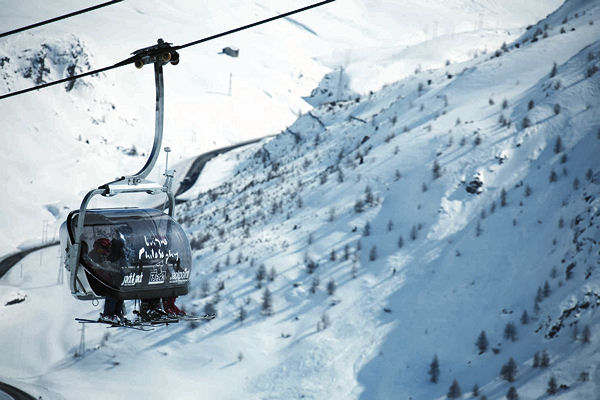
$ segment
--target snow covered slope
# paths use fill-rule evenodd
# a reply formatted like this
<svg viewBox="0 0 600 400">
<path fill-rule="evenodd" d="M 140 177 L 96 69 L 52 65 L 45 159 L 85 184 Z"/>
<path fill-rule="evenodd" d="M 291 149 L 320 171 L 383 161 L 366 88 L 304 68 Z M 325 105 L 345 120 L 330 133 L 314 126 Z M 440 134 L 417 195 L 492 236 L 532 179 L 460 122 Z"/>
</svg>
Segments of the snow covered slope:
<svg viewBox="0 0 600 400">
<path fill-rule="evenodd" d="M 327 6 L 182 51 L 180 65 L 165 67 L 165 144 L 171 147 L 177 160 L 185 160 L 209 150 L 280 132 L 310 107 L 304 100 L 326 72 L 344 65 L 350 72 L 352 88 L 363 93 L 404 77 L 418 66 L 428 68 L 448 60 L 458 61 L 507 41 L 525 25 L 555 9 L 560 0 L 548 0 L 520 6 L 520 2 L 454 1 L 440 5 L 436 2 L 338 1 Z M 135 172 L 145 163 L 142 155 L 150 150 L 154 128 L 154 95 L 152 68 L 137 70 L 132 66 L 108 72 L 67 85 L 4 100 L 0 105 L 4 149 L 0 164 L 7 190 L 1 203 L 0 226 L 11 226 L 10 232 L 0 231 L 0 253 L 11 251 L 23 242 L 41 237 L 45 220 L 51 234 L 56 232 L 67 211 L 77 206 L 85 192 L 118 176 Z M 180 0 L 171 2 L 130 0 L 0 40 L 0 91 L 4 93 L 66 76 L 67 71 L 81 72 L 114 64 L 128 57 L 131 51 L 154 44 L 159 37 L 179 45 L 309 4 L 292 0 L 247 2 L 233 1 L 203 2 Z M 35 0 L 17 1 L 1 0 L 0 25 L 3 32 L 91 5 L 72 0 L 46 2 Z M 238 46 L 241 55 L 234 59 L 219 53 L 225 46 Z M 437 39 L 444 43 L 444 54 L 440 58 Z M 135 147 L 138 156 L 123 156 L 130 150 Z M 156 176 L 165 168 L 159 163 Z"/>
<path fill-rule="evenodd" d="M 192 292 L 177 301 L 196 314 L 215 307 L 219 317 L 209 323 L 172 326 L 148 333 L 87 327 L 85 357 L 73 358 L 79 343 L 79 327 L 70 321 L 72 315 L 94 317 L 99 310 L 69 299 L 66 285 L 57 283 L 56 252 L 31 255 L 0 281 L 0 300 L 25 299 L 22 303 L 0 307 L 3 330 L 0 350 L 9 362 L 0 366 L 0 376 L 44 398 L 110 397 L 115 398 L 191 398 L 443 399 L 455 378 L 467 399 L 476 384 L 481 398 L 501 399 L 514 387 L 520 399 L 544 398 L 551 376 L 556 377 L 559 399 L 596 399 L 600 389 L 599 317 L 600 172 L 597 160 L 600 143 L 600 113 L 597 100 L 600 89 L 600 4 L 568 0 L 562 7 L 515 39 L 466 61 L 445 63 L 445 54 L 436 69 L 425 68 L 369 94 L 353 84 L 352 65 L 323 79 L 310 104 L 316 104 L 276 137 L 214 158 L 177 212 L 195 250 Z M 499 373 L 512 357 L 516 366 L 514 381 L 508 383 Z M 439 362 L 439 382 L 430 383 L 429 367 L 435 356 Z M 490 345 L 481 353 L 475 344 L 483 330 Z M 534 367 L 536 356 L 548 355 L 548 367 Z M 48 318 L 48 309 L 60 311 L 55 318 Z"/>
</svg>

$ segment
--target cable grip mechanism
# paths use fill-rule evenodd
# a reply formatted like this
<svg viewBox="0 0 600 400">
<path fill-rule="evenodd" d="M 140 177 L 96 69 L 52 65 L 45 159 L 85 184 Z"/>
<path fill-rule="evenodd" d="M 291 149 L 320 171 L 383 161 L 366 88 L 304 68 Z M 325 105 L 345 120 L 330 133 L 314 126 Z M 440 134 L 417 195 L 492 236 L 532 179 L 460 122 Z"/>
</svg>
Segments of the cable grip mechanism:
<svg viewBox="0 0 600 400">
<path fill-rule="evenodd" d="M 171 45 L 172 43 L 165 42 L 163 39 L 158 39 L 156 45 L 151 46 L 137 50 L 132 53 L 135 59 L 134 64 L 136 68 L 140 69 L 145 65 L 159 63 L 162 65 L 169 63 L 176 65 L 179 63 L 179 54 Z"/>
</svg>

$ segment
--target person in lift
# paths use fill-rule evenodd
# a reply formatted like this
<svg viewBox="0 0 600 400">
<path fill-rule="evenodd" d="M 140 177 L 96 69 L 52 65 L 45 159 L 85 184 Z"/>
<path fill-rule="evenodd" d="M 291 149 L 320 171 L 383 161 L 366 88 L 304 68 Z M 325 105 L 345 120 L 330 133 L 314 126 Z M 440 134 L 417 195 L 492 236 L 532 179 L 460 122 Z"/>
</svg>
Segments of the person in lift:
<svg viewBox="0 0 600 400">
<path fill-rule="evenodd" d="M 89 259 L 96 264 L 96 271 L 99 273 L 100 277 L 105 279 L 108 283 L 119 284 L 119 280 L 122 274 L 122 265 L 125 261 L 124 256 L 124 244 L 122 240 L 118 239 L 111 240 L 107 238 L 99 238 L 94 242 L 93 249 L 88 255 Z M 113 322 L 125 321 L 124 312 L 124 300 L 108 295 L 105 298 L 104 311 L 101 315 L 101 319 Z"/>
</svg>

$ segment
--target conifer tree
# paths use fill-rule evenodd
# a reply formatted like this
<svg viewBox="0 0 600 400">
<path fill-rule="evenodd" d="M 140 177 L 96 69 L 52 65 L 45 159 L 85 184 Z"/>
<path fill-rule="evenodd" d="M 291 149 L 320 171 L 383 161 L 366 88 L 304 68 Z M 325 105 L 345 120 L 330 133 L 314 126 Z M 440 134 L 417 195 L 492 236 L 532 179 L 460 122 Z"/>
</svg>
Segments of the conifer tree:
<svg viewBox="0 0 600 400">
<path fill-rule="evenodd" d="M 243 306 L 242 305 L 239 309 L 238 314 L 238 320 L 241 324 L 247 317 L 247 313 Z"/>
<path fill-rule="evenodd" d="M 453 399 L 459 398 L 462 394 L 460 387 L 456 379 L 454 379 L 448 391 L 447 396 L 448 398 Z"/>
<path fill-rule="evenodd" d="M 262 281 L 265 279 L 266 275 L 266 268 L 264 264 L 261 264 L 257 270 L 255 275 L 257 282 L 257 286 L 258 288 L 262 288 Z"/>
<path fill-rule="evenodd" d="M 515 387 L 513 386 L 511 386 L 508 391 L 506 395 L 507 400 L 519 400 L 519 397 Z"/>
<path fill-rule="evenodd" d="M 375 245 L 371 248 L 369 255 L 369 260 L 371 261 L 375 261 L 377 258 L 377 249 Z"/>
<path fill-rule="evenodd" d="M 516 378 L 517 371 L 517 367 L 516 363 L 512 357 L 510 357 L 509 361 L 505 364 L 502 367 L 500 373 L 501 377 L 509 382 L 513 382 Z"/>
<path fill-rule="evenodd" d="M 328 282 L 327 287 L 327 291 L 330 296 L 334 294 L 336 290 L 336 284 L 334 279 L 332 277 Z"/>
<path fill-rule="evenodd" d="M 551 290 L 548 281 L 545 281 L 545 283 L 543 289 L 543 296 L 547 298 L 548 297 L 550 296 L 551 292 Z"/>
<path fill-rule="evenodd" d="M 547 352 L 545 351 L 543 351 L 541 355 L 540 362 L 540 367 L 545 367 L 543 368 L 549 367 L 550 363 L 550 358 Z"/>
<path fill-rule="evenodd" d="M 487 339 L 485 331 L 481 331 L 481 332 L 476 342 L 476 345 L 480 352 L 480 354 L 482 354 L 486 352 L 488 347 L 488 339 Z"/>
<path fill-rule="evenodd" d="M 549 395 L 553 395 L 557 393 L 558 389 L 558 384 L 557 386 L 556 378 L 552 375 L 548 381 L 547 392 Z"/>
<path fill-rule="evenodd" d="M 320 280 L 318 276 L 314 276 L 311 285 L 310 292 L 314 294 L 317 290 L 320 284 Z"/>
<path fill-rule="evenodd" d="M 270 290 L 266 287 L 262 295 L 262 302 L 261 306 L 263 314 L 267 316 L 268 316 L 272 315 L 273 311 L 272 306 L 272 296 Z"/>
<path fill-rule="evenodd" d="M 527 325 L 529 322 L 529 317 L 527 311 L 528 310 L 524 310 L 521 316 L 520 320 L 523 325 Z"/>
<path fill-rule="evenodd" d="M 428 372 L 430 376 L 430 382 L 435 383 L 437 383 L 439 378 L 440 371 L 439 366 L 437 355 L 435 355 L 430 365 L 429 371 Z"/>
<path fill-rule="evenodd" d="M 586 344 L 592 343 L 591 342 L 591 330 L 589 326 L 590 325 L 586 325 L 583 330 L 582 335 L 582 342 Z"/>
<path fill-rule="evenodd" d="M 517 340 L 517 332 L 515 324 L 511 322 L 508 322 L 505 327 L 504 332 L 504 338 L 513 341 L 513 342 Z"/>
</svg>

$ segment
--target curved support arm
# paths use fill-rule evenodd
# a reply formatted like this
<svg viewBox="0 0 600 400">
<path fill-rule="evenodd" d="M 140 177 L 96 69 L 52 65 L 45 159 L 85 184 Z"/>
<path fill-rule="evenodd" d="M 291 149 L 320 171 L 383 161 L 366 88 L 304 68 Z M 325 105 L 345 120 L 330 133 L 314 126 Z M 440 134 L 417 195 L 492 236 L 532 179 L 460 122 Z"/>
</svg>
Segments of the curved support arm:
<svg viewBox="0 0 600 400">
<path fill-rule="evenodd" d="M 154 63 L 156 95 L 156 99 L 155 132 L 153 146 L 148 160 L 141 170 L 137 173 L 127 178 L 134 181 L 134 184 L 139 183 L 148 176 L 155 164 L 158 158 L 161 149 L 163 132 L 164 110 L 164 91 L 162 62 L 158 61 Z"/>
<path fill-rule="evenodd" d="M 74 242 L 70 249 L 67 250 L 68 264 L 71 269 L 71 284 L 72 294 L 77 293 L 77 280 L 79 264 L 79 260 L 81 252 L 81 239 L 83 232 L 85 216 L 87 207 L 93 196 L 104 193 L 104 189 L 94 189 L 86 194 L 86 195 L 82 201 L 77 219 L 77 225 L 74 232 Z M 85 289 L 82 285 L 82 288 L 85 292 Z"/>
<path fill-rule="evenodd" d="M 163 70 L 162 66 L 164 62 L 160 59 L 157 59 L 154 64 L 156 95 L 155 120 L 155 132 L 153 146 L 148 159 L 140 171 L 135 174 L 123 177 L 112 182 L 110 182 L 102 186 L 105 188 L 112 184 L 125 181 L 129 185 L 136 185 L 142 183 L 150 173 L 156 163 L 157 160 L 160 153 L 162 143 L 164 119 L 164 93 Z"/>
</svg>

